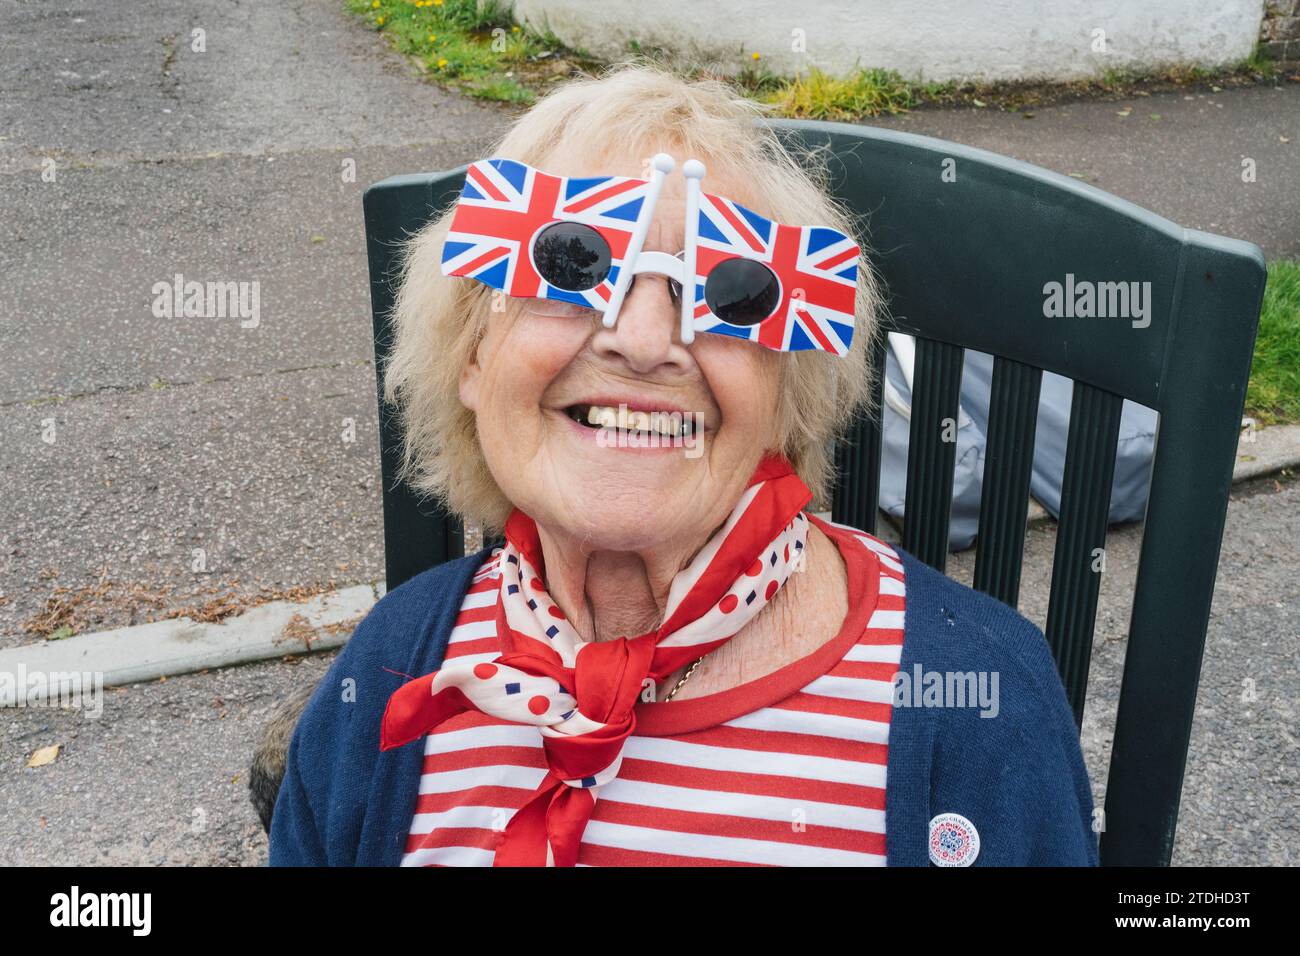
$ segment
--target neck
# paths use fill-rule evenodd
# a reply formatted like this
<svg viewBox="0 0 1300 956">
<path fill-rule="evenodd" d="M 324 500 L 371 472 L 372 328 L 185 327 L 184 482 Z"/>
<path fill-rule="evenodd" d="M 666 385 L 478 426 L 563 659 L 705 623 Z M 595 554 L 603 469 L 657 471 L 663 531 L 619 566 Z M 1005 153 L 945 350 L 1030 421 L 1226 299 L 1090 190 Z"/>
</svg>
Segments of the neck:
<svg viewBox="0 0 1300 956">
<path fill-rule="evenodd" d="M 588 550 L 579 539 L 539 525 L 538 531 L 546 572 L 548 592 L 583 639 L 587 641 L 603 641 L 625 636 L 634 637 L 653 630 L 663 623 L 672 580 L 693 558 L 709 539 L 714 529 L 683 545 L 653 547 L 640 550 Z"/>
</svg>

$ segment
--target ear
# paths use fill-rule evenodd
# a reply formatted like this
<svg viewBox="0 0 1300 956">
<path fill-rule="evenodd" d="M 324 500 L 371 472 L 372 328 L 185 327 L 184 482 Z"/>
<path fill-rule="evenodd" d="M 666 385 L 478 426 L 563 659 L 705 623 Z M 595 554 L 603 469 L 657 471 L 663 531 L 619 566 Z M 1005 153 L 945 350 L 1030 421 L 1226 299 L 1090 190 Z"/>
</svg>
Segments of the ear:
<svg viewBox="0 0 1300 956">
<path fill-rule="evenodd" d="M 482 372 L 477 360 L 477 347 L 462 367 L 459 379 L 459 396 L 462 404 L 471 411 L 477 412 L 478 408 L 479 388 Z"/>
</svg>

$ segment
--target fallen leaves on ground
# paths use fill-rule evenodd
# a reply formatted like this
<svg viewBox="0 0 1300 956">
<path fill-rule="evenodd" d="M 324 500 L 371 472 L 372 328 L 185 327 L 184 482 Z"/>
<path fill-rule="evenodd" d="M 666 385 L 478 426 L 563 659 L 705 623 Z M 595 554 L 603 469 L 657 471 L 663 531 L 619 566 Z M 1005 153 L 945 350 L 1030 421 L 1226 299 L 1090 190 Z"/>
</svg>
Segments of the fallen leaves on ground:
<svg viewBox="0 0 1300 956">
<path fill-rule="evenodd" d="M 34 752 L 27 764 L 27 768 L 38 768 L 53 763 L 59 754 L 60 744 L 56 744 L 40 748 Z"/>
<path fill-rule="evenodd" d="M 102 621 L 127 618 L 116 626 L 188 617 L 198 623 L 217 623 L 231 616 L 270 602 L 283 600 L 297 603 L 336 589 L 335 580 L 283 588 L 261 585 L 255 594 L 239 593 L 240 580 L 235 579 L 221 585 L 204 588 L 190 593 L 188 599 L 197 603 L 175 607 L 181 596 L 174 594 L 175 584 L 149 585 L 139 582 L 123 585 L 108 579 L 106 567 L 96 584 L 77 588 L 55 586 L 47 597 L 44 609 L 28 618 L 23 625 L 26 631 L 42 638 L 57 640 L 96 630 Z"/>
<path fill-rule="evenodd" d="M 188 617 L 199 623 L 216 623 L 231 615 L 274 601 L 285 601 L 299 603 L 335 589 L 335 583 L 332 579 L 324 584 L 300 585 L 284 589 L 261 587 L 258 594 L 251 596 L 241 596 L 234 594 L 224 594 L 196 607 L 180 608 L 163 615 L 164 619 Z"/>
<path fill-rule="evenodd" d="M 312 644 L 318 637 L 317 632 L 307 617 L 300 614 L 294 614 L 284 626 L 281 637 L 276 640 L 293 640 L 301 642 L 309 652 Z"/>
<path fill-rule="evenodd" d="M 136 615 L 142 612 L 160 610 L 174 603 L 171 585 L 156 587 L 138 583 L 122 586 L 108 578 L 108 567 L 101 567 L 99 579 L 95 584 L 76 588 L 59 585 L 52 588 L 43 609 L 23 623 L 25 630 L 40 637 L 57 640 L 91 630 L 93 625 L 116 612 L 127 611 L 130 623 L 135 623 Z"/>
</svg>

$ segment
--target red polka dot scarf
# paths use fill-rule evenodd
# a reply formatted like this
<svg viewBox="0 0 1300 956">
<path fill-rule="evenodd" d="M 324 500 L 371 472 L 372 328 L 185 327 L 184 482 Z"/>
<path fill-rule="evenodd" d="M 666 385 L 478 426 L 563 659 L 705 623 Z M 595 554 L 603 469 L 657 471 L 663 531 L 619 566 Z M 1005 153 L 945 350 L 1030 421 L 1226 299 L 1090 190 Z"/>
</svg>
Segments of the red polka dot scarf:
<svg viewBox="0 0 1300 956">
<path fill-rule="evenodd" d="M 600 787 L 618 775 L 624 742 L 635 729 L 634 707 L 642 692 L 730 639 L 774 597 L 803 556 L 809 523 L 801 511 L 811 499 L 810 491 L 785 459 L 771 454 L 762 461 L 726 522 L 671 583 L 662 626 L 642 635 L 597 642 L 584 642 L 546 592 L 541 544 L 534 521 L 516 508 L 506 523 L 495 624 L 503 652 L 491 663 L 456 662 L 404 685 L 390 699 L 382 722 L 381 749 L 388 750 L 419 738 L 451 716 L 472 709 L 514 723 L 539 726 L 549 770 L 532 797 L 507 823 L 493 859 L 496 866 L 573 866 Z"/>
</svg>

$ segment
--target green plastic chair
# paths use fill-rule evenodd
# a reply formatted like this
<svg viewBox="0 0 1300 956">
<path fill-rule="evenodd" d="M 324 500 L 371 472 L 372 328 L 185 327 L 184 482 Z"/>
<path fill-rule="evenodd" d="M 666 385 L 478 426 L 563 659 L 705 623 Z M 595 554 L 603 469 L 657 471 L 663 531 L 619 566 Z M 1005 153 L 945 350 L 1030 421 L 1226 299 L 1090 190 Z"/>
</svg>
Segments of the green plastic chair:
<svg viewBox="0 0 1300 956">
<path fill-rule="evenodd" d="M 945 420 L 957 418 L 964 348 L 995 356 L 974 587 L 1017 606 L 1040 381 L 1045 368 L 1075 381 L 1046 633 L 1078 725 L 1083 714 L 1100 578 L 1096 549 L 1104 547 L 1122 401 L 1128 399 L 1158 411 L 1160 422 L 1108 779 L 1100 850 L 1103 865 L 1169 865 L 1214 583 L 1266 271 L 1261 251 L 1252 244 L 1187 229 L 1081 182 L 996 154 L 926 137 L 851 125 L 802 121 L 767 121 L 790 147 L 829 147 L 834 193 L 860 215 L 871 258 L 886 283 L 893 328 L 918 337 L 901 546 L 921 560 L 944 571 L 956 444 L 943 441 Z M 459 522 L 397 480 L 401 433 L 382 391 L 399 244 L 458 197 L 466 168 L 390 178 L 369 188 L 364 197 L 380 406 L 385 554 L 389 589 L 436 563 L 462 556 L 465 540 Z M 839 479 L 831 508 L 834 521 L 875 532 L 882 435 L 878 417 L 861 420 L 836 448 Z M 1139 329 L 1127 318 L 1046 318 L 1045 283 L 1151 282 L 1150 324 Z M 878 410 L 884 359 L 883 337 L 873 348 Z"/>
</svg>

